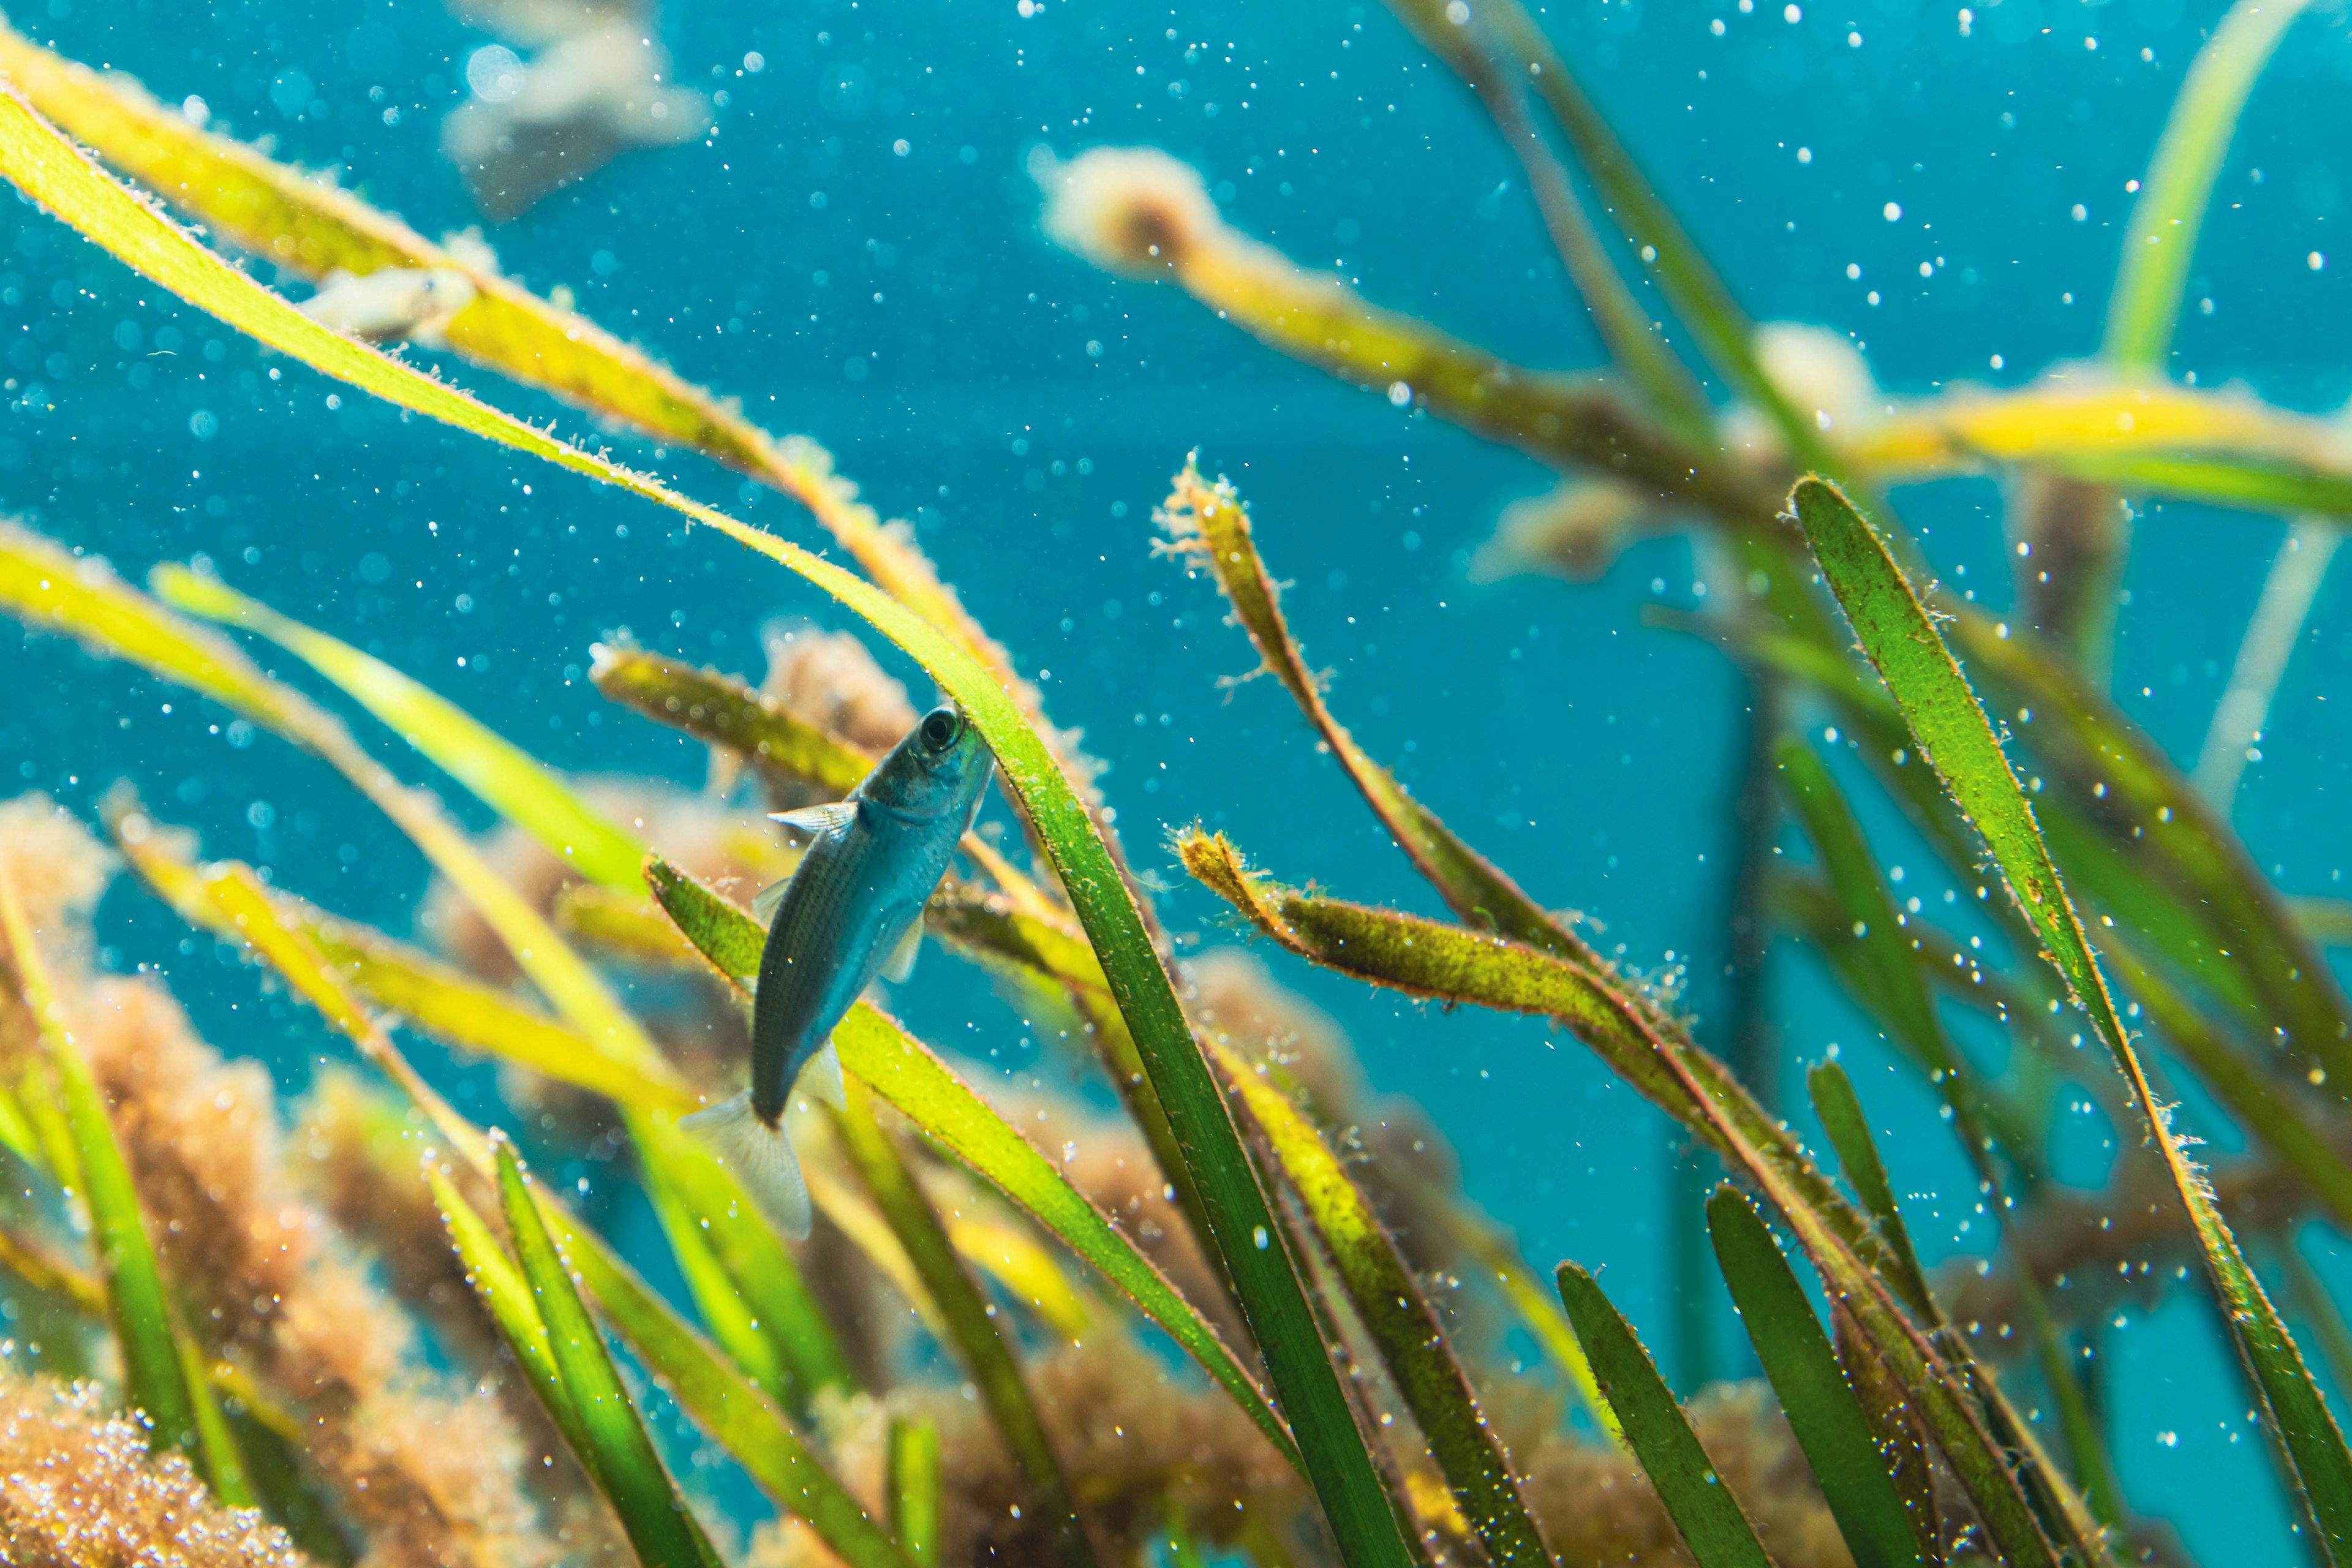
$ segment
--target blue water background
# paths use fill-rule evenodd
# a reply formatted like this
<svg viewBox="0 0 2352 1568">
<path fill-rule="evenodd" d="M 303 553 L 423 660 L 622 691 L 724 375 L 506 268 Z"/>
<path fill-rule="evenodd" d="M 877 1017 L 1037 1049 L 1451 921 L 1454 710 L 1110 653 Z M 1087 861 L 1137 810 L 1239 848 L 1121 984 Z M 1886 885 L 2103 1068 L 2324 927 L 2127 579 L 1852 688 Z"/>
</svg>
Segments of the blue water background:
<svg viewBox="0 0 2352 1568">
<path fill-rule="evenodd" d="M 915 518 L 922 543 L 1098 755 L 1137 859 L 1164 874 L 1177 928 L 1238 940 L 1166 860 L 1163 828 L 1202 818 L 1287 879 L 1437 911 L 1272 682 L 1222 689 L 1252 658 L 1206 584 L 1148 553 L 1150 510 L 1189 447 L 1244 488 L 1306 647 L 1363 743 L 1545 902 L 1590 911 L 1639 966 L 1688 961 L 1703 1029 L 1720 1013 L 1721 908 L 1742 689 L 1710 647 L 1642 622 L 1645 604 L 1695 605 L 1688 546 L 1642 543 L 1598 584 L 1468 581 L 1465 565 L 1503 505 L 1547 485 L 1537 465 L 1304 370 L 1215 321 L 1173 289 L 1111 280 L 1042 239 L 1030 152 L 1146 142 L 1197 163 L 1237 226 L 1523 363 L 1583 367 L 1598 352 L 1505 153 L 1465 96 L 1378 6 L 1051 3 L 1025 20 L 1009 0 L 668 7 L 659 24 L 682 82 L 729 94 L 711 142 L 632 155 L 489 235 L 505 266 L 730 395 L 772 429 L 815 436 L 887 513 Z M 700 751 L 604 705 L 579 678 L 591 640 L 614 633 L 756 675 L 758 626 L 778 612 L 845 619 L 790 576 L 639 503 L 386 409 L 234 340 L 170 300 L 27 205 L 0 233 L 9 374 L 47 392 L 0 417 L 0 505 L 131 572 L 203 551 L 239 586 L 392 658 L 563 768 L 700 780 Z M 1851 331 L 1892 389 L 2009 384 L 2094 351 L 2135 179 L 2214 5 L 2015 0 L 1979 8 L 1967 37 L 1953 5 L 1698 7 L 1579 0 L 1545 19 L 1755 314 Z M 1452 1135 L 1472 1194 L 1518 1229 L 1532 1258 L 1591 1264 L 1658 1347 L 1671 1342 L 1664 1121 L 1547 1026 L 1423 1009 L 1277 962 L 1276 973 L 1341 1019 L 1381 1089 L 1415 1096 Z M 126 69 L 439 234 L 478 221 L 435 141 L 480 36 L 430 7 L 327 0 L 192 6 L 74 3 L 16 19 L 73 57 Z M 323 767 L 266 738 L 234 745 L 221 713 L 58 641 L 0 634 L 0 779 L 81 808 L 127 776 L 166 815 L 334 908 L 404 929 L 426 875 L 419 857 Z M 2330 247 L 2344 220 L 2336 153 L 2352 56 L 2339 16 L 2298 23 L 2247 113 L 2195 262 L 2176 367 L 2324 411 L 2352 382 L 2352 292 Z M 2116 1456 L 2129 1496 L 2217 1566 L 2287 1560 L 2287 1517 L 2205 1303 L 2182 1290 L 2109 1334 Z M 2139 521 L 2116 687 L 2179 758 L 2192 759 L 2280 528 L 2260 519 L 2163 505 Z M 2291 669 L 2238 810 L 2255 855 L 2294 891 L 2333 891 L 2352 844 L 2339 800 L 2352 713 L 2325 700 L 2352 656 L 2335 588 Z M 1802 1102 L 1801 1068 L 1835 1047 L 1857 1073 L 1926 1248 L 1938 1257 L 1988 1239 L 1931 1106 L 1803 953 L 1782 944 L 1772 978 L 1783 1104 Z M 331 1042 L 127 887 L 103 906 L 107 961 L 162 966 L 216 1044 L 269 1058 L 290 1086 Z M 1899 496 L 1937 565 L 2006 597 L 1996 486 L 1965 480 Z M 616 438 L 615 452 L 793 538 L 819 538 L 796 508 L 698 459 Z M 936 964 L 910 1015 L 942 1039 L 973 1017 L 1005 1062 L 1026 1060 L 1018 1020 Z M 2073 1117 L 2060 1171 L 2085 1186 L 2103 1175 L 2110 1130 Z M 588 436 L 572 412 L 453 365 L 497 403 Z M 1872 830 L 1937 896 L 1927 857 L 1883 810 Z M 1742 1368 L 1736 1326 L 1717 1309 L 1717 1368 Z M 411 778 L 430 770 L 369 729 Z M 2221 1153 L 2239 1140 L 2191 1107 Z"/>
</svg>

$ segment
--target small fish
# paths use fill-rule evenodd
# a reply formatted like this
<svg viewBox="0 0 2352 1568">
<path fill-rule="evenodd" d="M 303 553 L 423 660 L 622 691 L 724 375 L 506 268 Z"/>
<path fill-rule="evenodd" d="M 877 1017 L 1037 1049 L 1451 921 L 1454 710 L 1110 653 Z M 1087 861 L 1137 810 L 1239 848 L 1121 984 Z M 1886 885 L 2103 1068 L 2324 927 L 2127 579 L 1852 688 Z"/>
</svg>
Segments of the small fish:
<svg viewBox="0 0 2352 1568">
<path fill-rule="evenodd" d="M 808 839 L 803 858 L 788 880 L 761 893 L 753 909 L 771 921 L 754 994 L 751 1088 L 681 1122 L 732 1165 L 779 1226 L 797 1240 L 810 1228 L 808 1194 L 781 1121 L 794 1088 L 807 1071 L 813 1091 L 838 1105 L 841 1070 L 829 1037 L 835 1026 L 877 977 L 902 982 L 910 971 L 922 931 L 922 911 L 964 832 L 969 829 L 993 771 L 993 758 L 960 710 L 948 704 L 928 714 L 845 800 L 774 816 Z"/>
<path fill-rule="evenodd" d="M 411 341 L 431 349 L 444 346 L 443 331 L 453 317 L 477 299 L 477 289 L 465 273 L 455 269 L 384 268 L 361 276 L 338 268 L 326 276 L 316 293 L 299 307 L 305 313 L 336 330 L 375 342 Z"/>
</svg>

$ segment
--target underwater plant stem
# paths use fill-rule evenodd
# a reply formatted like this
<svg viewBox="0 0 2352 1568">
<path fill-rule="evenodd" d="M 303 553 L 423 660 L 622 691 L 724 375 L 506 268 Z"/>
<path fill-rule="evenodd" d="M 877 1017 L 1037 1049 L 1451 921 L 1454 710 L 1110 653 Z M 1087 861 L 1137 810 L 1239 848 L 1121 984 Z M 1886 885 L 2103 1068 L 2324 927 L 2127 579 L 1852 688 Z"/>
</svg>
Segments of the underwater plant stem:
<svg viewBox="0 0 2352 1568">
<path fill-rule="evenodd" d="M 876 1121 L 873 1096 L 859 1079 L 845 1075 L 845 1104 L 830 1117 L 844 1151 L 913 1266 L 922 1289 L 938 1310 L 955 1353 L 974 1384 L 1010 1455 L 1054 1524 L 1057 1558 L 1070 1568 L 1092 1568 L 1096 1556 L 1062 1468 L 1010 1343 L 998 1325 L 997 1314 L 958 1258 L 939 1215 L 917 1184 L 896 1143 Z"/>
<path fill-rule="evenodd" d="M 2195 247 L 2216 179 L 2247 98 L 2288 26 L 2305 10 L 2305 0 L 2237 0 L 2198 53 L 2170 111 L 2129 226 L 2108 317 L 2103 353 L 2117 369 L 2132 376 L 2160 376 L 2165 370 Z"/>
<path fill-rule="evenodd" d="M 2304 515 L 2294 520 L 2270 567 L 2192 773 L 2194 787 L 2224 819 L 2229 816 L 2253 743 L 2260 738 L 2284 674 L 2300 640 L 2342 537 L 2341 528 L 2323 520 Z"/>
<path fill-rule="evenodd" d="M 1713 442 L 1712 423 L 1702 389 L 1671 351 L 1605 252 L 1594 226 L 1571 186 L 1566 172 L 1530 121 L 1519 89 L 1505 79 L 1508 59 L 1498 61 L 1479 46 L 1466 23 L 1454 22 L 1435 0 L 1391 0 L 1391 8 L 1407 27 L 1468 85 L 1520 163 L 1553 244 L 1613 362 L 1680 438 L 1704 447 Z"/>
<path fill-rule="evenodd" d="M 1681 442 L 1628 407 L 1614 391 L 1598 382 L 1518 367 L 1416 320 L 1372 306 L 1338 279 L 1305 272 L 1274 249 L 1221 226 L 1192 236 L 1170 260 L 1175 278 L 1196 300 L 1267 344 L 1355 384 L 1391 390 L 1402 385 L 1411 398 L 1473 431 L 1550 462 L 1573 461 L 1661 495 L 1698 495 L 1728 510 L 1756 499 L 1749 481 L 1708 450 Z"/>
</svg>

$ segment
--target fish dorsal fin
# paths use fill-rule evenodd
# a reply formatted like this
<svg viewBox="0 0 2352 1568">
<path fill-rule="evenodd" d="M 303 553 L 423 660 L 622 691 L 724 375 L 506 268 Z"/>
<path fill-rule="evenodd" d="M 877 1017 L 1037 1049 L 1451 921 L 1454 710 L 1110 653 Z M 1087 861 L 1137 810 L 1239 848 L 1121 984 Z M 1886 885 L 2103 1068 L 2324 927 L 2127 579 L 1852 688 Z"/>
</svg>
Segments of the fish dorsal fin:
<svg viewBox="0 0 2352 1568">
<path fill-rule="evenodd" d="M 879 972 L 880 977 L 893 984 L 903 984 L 911 976 L 924 932 L 924 919 L 919 912 L 895 945 Z"/>
<path fill-rule="evenodd" d="M 754 917 L 763 926 L 772 923 L 776 910 L 790 885 L 791 879 L 785 878 L 762 888 L 754 897 L 751 907 Z"/>
<path fill-rule="evenodd" d="M 845 800 L 771 815 L 769 818 L 783 826 L 787 837 L 804 844 L 810 844 L 844 829 L 857 818 L 859 808 L 856 801 Z"/>
</svg>

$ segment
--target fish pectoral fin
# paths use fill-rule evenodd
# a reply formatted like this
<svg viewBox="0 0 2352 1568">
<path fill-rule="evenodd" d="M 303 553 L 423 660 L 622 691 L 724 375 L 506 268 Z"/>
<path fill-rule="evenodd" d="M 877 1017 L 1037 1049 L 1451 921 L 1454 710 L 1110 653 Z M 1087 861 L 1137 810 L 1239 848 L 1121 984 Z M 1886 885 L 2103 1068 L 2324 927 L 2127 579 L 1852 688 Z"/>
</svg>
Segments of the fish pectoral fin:
<svg viewBox="0 0 2352 1568">
<path fill-rule="evenodd" d="M 786 878 L 762 888 L 754 897 L 751 907 L 753 916 L 763 926 L 770 924 L 791 883 L 791 878 Z"/>
<path fill-rule="evenodd" d="M 813 843 L 829 835 L 840 832 L 856 818 L 859 808 L 855 801 L 844 800 L 787 812 L 770 814 L 770 819 L 783 826 L 787 837 L 804 844 Z"/>
<path fill-rule="evenodd" d="M 760 1120 L 747 1090 L 716 1105 L 682 1118 L 677 1125 L 734 1173 L 745 1190 L 782 1233 L 793 1240 L 805 1239 L 811 1228 L 811 1203 L 796 1155 L 781 1123 L 772 1126 Z"/>
<path fill-rule="evenodd" d="M 919 914 L 908 927 L 894 947 L 878 973 L 881 978 L 894 984 L 903 984 L 911 977 L 924 932 L 924 918 Z"/>
<path fill-rule="evenodd" d="M 835 1110 L 845 1110 L 847 1106 L 843 1068 L 835 1044 L 829 1037 L 825 1043 L 803 1068 L 797 1088 Z"/>
</svg>

